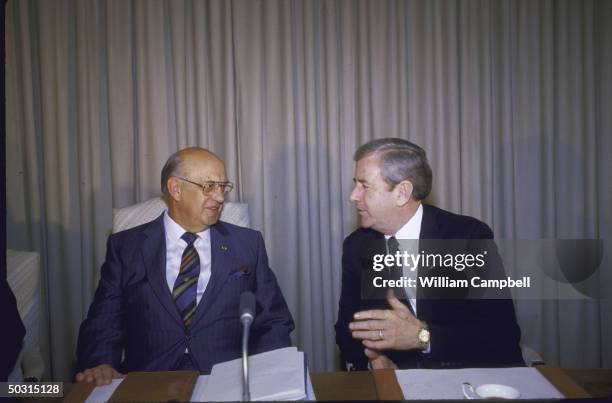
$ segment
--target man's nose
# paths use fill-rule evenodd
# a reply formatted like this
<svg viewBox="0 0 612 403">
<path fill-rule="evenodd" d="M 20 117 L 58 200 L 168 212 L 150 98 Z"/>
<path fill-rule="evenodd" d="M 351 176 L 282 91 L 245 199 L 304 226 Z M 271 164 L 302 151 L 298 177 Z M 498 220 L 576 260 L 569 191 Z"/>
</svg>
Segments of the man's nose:
<svg viewBox="0 0 612 403">
<path fill-rule="evenodd" d="M 349 194 L 349 199 L 352 203 L 356 203 L 360 200 L 361 194 L 361 192 L 355 184 Z"/>
<path fill-rule="evenodd" d="M 225 195 L 225 194 L 221 188 L 220 186 L 216 186 L 213 191 L 212 196 L 214 200 L 221 204 L 222 203 L 224 203 Z"/>
</svg>

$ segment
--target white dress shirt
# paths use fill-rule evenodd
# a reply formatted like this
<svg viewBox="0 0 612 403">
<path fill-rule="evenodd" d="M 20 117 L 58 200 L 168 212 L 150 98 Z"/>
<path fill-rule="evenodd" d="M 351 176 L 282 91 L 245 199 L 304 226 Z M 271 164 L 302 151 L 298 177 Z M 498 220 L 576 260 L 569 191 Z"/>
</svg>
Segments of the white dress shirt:
<svg viewBox="0 0 612 403">
<path fill-rule="evenodd" d="M 166 280 L 171 294 L 178 276 L 183 253 L 188 244 L 181 238 L 186 231 L 168 215 L 167 209 L 163 216 L 165 230 L 166 252 Z M 211 274 L 211 251 L 210 228 L 196 234 L 197 238 L 194 243 L 194 247 L 198 253 L 200 261 L 200 271 L 197 284 L 196 302 L 199 303 L 209 282 Z"/>
</svg>

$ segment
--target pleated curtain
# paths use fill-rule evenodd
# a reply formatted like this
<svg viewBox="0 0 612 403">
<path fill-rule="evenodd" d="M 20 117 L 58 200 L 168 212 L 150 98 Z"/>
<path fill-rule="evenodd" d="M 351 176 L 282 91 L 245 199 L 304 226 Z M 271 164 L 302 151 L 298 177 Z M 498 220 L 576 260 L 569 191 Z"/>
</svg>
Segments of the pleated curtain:
<svg viewBox="0 0 612 403">
<path fill-rule="evenodd" d="M 354 171 L 353 152 L 362 143 L 378 137 L 403 137 L 426 149 L 434 172 L 434 187 L 429 202 L 457 213 L 472 215 L 488 223 L 503 239 L 611 238 L 612 126 L 612 2 L 604 0 L 531 1 L 271 0 L 200 1 L 194 0 L 8 0 L 6 7 L 6 127 L 7 247 L 41 252 L 43 305 L 42 345 L 49 379 L 70 380 L 78 328 L 92 299 L 112 224 L 112 211 L 159 195 L 160 171 L 167 157 L 181 147 L 196 145 L 211 149 L 225 160 L 229 178 L 238 185 L 229 199 L 249 203 L 252 227 L 263 233 L 271 263 L 297 325 L 293 341 L 306 352 L 311 369 L 319 371 L 339 369 L 333 331 L 340 289 L 342 239 L 358 226 L 356 214 L 348 199 Z M 538 351 L 549 363 L 569 367 L 612 366 L 611 299 L 588 299 L 572 301 L 516 300 L 524 342 Z"/>
</svg>

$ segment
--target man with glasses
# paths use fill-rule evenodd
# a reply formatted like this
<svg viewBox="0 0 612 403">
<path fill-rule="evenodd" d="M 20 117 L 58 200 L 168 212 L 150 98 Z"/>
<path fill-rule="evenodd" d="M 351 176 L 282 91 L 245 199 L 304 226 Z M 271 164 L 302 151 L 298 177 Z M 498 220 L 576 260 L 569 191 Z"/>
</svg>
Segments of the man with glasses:
<svg viewBox="0 0 612 403">
<path fill-rule="evenodd" d="M 226 195 L 234 186 L 227 180 L 224 164 L 216 155 L 205 149 L 193 147 L 181 150 L 170 157 L 162 170 L 161 186 L 168 208 L 160 217 L 149 223 L 109 236 L 106 260 L 101 270 L 101 279 L 87 317 L 81 326 L 77 348 L 77 380 L 103 385 L 129 371 L 196 370 L 208 374 L 214 364 L 237 358 L 241 355 L 241 325 L 239 319 L 239 296 L 248 289 L 256 294 L 257 310 L 251 329 L 250 352 L 257 353 L 291 345 L 290 334 L 294 327 L 292 318 L 274 275 L 269 267 L 263 239 L 259 232 L 218 221 Z"/>
</svg>

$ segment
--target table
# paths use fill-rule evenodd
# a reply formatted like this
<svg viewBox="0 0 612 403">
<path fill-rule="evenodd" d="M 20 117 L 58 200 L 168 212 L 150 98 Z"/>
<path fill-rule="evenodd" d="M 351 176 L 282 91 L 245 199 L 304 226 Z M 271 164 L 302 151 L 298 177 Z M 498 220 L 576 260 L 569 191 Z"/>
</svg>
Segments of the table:
<svg viewBox="0 0 612 403">
<path fill-rule="evenodd" d="M 373 378 L 369 372 L 314 372 L 310 374 L 315 394 L 319 400 L 377 400 L 377 394 Z"/>
<path fill-rule="evenodd" d="M 320 400 L 357 401 L 372 400 L 379 400 L 374 376 L 369 372 L 311 372 L 311 377 L 316 396 Z M 537 367 L 547 379 L 565 395 L 571 397 L 603 397 L 612 396 L 612 369 L 564 369 L 548 366 Z M 49 403 L 55 401 L 61 401 L 61 399 L 33 399 L 22 399 L 25 403 L 42 402 Z M 78 384 L 64 383 L 65 397 Z"/>
<path fill-rule="evenodd" d="M 607 397 L 612 396 L 612 369 L 564 369 L 565 372 L 578 384 L 582 387 L 593 397 Z"/>
<path fill-rule="evenodd" d="M 574 398 L 597 397 L 603 397 L 612 396 L 612 369 L 563 369 L 551 366 L 538 366 L 539 371 L 561 392 L 568 397 Z M 378 399 L 373 377 L 369 372 L 322 372 L 313 372 L 311 377 L 316 396 L 320 400 L 353 400 L 358 401 Z"/>
</svg>

